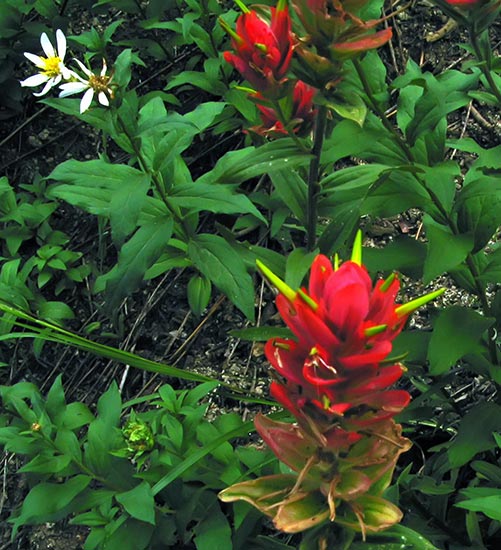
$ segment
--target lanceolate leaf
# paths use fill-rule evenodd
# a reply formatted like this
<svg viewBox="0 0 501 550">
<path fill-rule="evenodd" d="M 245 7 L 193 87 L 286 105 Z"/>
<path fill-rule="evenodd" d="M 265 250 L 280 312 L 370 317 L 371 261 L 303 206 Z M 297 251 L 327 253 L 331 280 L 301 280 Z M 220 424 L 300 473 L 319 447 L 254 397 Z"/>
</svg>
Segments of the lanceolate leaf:
<svg viewBox="0 0 501 550">
<path fill-rule="evenodd" d="M 501 407 L 497 404 L 492 402 L 478 403 L 462 420 L 459 426 L 458 433 L 456 437 L 453 441 L 448 451 L 449 462 L 452 468 L 457 468 L 467 463 L 478 453 L 491 449 L 495 449 L 497 445 L 492 433 L 501 431 Z"/>
<path fill-rule="evenodd" d="M 106 288 L 108 295 L 107 305 L 112 310 L 116 308 L 122 300 L 138 288 L 143 279 L 146 270 L 152 266 L 162 253 L 172 233 L 173 225 L 172 218 L 165 217 L 154 222 L 141 226 L 121 249 L 117 265 L 109 272 L 99 277 L 96 282 L 95 291 L 99 292 Z"/>
<path fill-rule="evenodd" d="M 442 311 L 434 323 L 432 336 L 428 350 L 428 357 L 430 364 L 430 374 L 437 375 L 444 373 L 458 360 L 467 354 L 481 352 L 482 348 L 480 341 L 481 336 L 492 324 L 494 320 L 483 316 L 471 309 L 454 306 Z"/>
<path fill-rule="evenodd" d="M 428 246 L 428 251 L 424 267 L 423 279 L 426 285 L 436 277 L 459 266 L 464 260 L 473 247 L 473 237 L 470 235 L 453 235 L 451 231 L 446 227 L 438 224 L 432 220 L 429 216 L 425 216 L 425 221 L 426 235 L 429 241 Z"/>
<path fill-rule="evenodd" d="M 198 270 L 214 283 L 250 320 L 254 320 L 254 288 L 251 276 L 247 273 L 243 260 L 237 255 L 232 247 L 220 236 L 208 234 L 199 234 L 189 242 L 188 252 L 189 256 Z"/>
<path fill-rule="evenodd" d="M 308 164 L 312 156 L 299 150 L 297 145 L 291 138 L 285 138 L 268 143 L 258 148 L 250 147 L 237 151 L 233 151 L 226 154 L 219 160 L 214 169 L 199 178 L 196 183 L 240 183 L 273 170 L 286 167 L 291 168 Z"/>
<path fill-rule="evenodd" d="M 205 183 L 188 183 L 184 184 L 176 185 L 172 190 L 169 197 L 172 203 L 180 207 L 187 208 L 196 212 L 204 210 L 216 213 L 232 214 L 237 213 L 249 213 L 266 223 L 265 219 L 262 215 L 252 203 L 245 195 L 236 193 L 232 190 L 230 186 L 203 184 Z"/>
</svg>

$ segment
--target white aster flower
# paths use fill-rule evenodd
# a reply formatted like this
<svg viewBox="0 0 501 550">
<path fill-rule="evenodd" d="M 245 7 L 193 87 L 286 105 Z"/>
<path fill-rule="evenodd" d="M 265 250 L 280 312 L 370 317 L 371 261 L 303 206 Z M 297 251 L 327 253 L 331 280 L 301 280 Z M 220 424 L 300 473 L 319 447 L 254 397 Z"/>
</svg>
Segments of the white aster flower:
<svg viewBox="0 0 501 550">
<path fill-rule="evenodd" d="M 97 98 L 100 104 L 107 107 L 109 106 L 109 99 L 114 97 L 113 89 L 109 86 L 112 80 L 112 76 L 107 75 L 107 64 L 103 58 L 103 66 L 100 74 L 96 75 L 83 64 L 79 60 L 75 59 L 83 73 L 86 75 L 87 79 L 83 78 L 72 70 L 71 75 L 75 80 L 71 82 L 65 83 L 60 85 L 60 92 L 59 97 L 61 98 L 80 93 L 85 92 L 81 100 L 80 107 L 80 113 L 84 113 L 90 106 L 95 94 L 97 94 Z"/>
<path fill-rule="evenodd" d="M 40 40 L 43 51 L 47 57 L 42 57 L 28 52 L 24 52 L 25 57 L 31 61 L 39 69 L 38 73 L 20 82 L 21 86 L 28 87 L 35 87 L 45 83 L 44 87 L 40 93 L 33 93 L 38 97 L 44 95 L 53 87 L 60 83 L 63 78 L 68 79 L 71 72 L 64 66 L 64 59 L 66 52 L 66 37 L 59 28 L 56 32 L 57 50 L 50 41 L 46 33 L 43 33 Z"/>
</svg>

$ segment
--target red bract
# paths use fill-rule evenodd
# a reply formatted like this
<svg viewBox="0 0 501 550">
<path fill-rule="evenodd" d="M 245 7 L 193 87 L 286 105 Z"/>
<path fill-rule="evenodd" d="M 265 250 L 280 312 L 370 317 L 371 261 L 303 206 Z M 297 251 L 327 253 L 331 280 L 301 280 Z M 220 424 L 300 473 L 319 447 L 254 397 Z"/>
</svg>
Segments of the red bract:
<svg viewBox="0 0 501 550">
<path fill-rule="evenodd" d="M 473 7 L 480 2 L 478 1 L 480 0 L 445 0 L 447 4 L 454 6 L 464 8 L 468 8 Z"/>
<path fill-rule="evenodd" d="M 223 26 L 232 37 L 231 44 L 236 53 L 228 52 L 223 53 L 225 60 L 232 64 L 240 73 L 255 89 L 263 94 L 267 94 L 277 90 L 280 82 L 286 75 L 290 66 L 293 50 L 290 16 L 287 7 L 279 3 L 278 8 L 271 8 L 271 22 L 264 21 L 255 11 L 246 12 L 239 17 L 236 24 L 236 32 L 229 29 L 223 21 Z"/>
<path fill-rule="evenodd" d="M 316 111 L 314 107 L 313 98 L 317 90 L 301 81 L 297 81 L 292 92 L 292 105 L 290 117 L 287 122 L 290 126 L 290 130 L 299 135 L 306 135 L 311 129 Z M 280 120 L 273 107 L 268 107 L 259 103 L 257 106 L 260 112 L 262 121 L 262 125 L 251 128 L 252 131 L 260 135 L 273 136 L 287 135 L 288 131 Z M 256 99 L 262 98 L 262 94 L 257 94 Z"/>
<path fill-rule="evenodd" d="M 325 256 L 320 255 L 314 260 L 311 270 L 309 292 L 304 289 L 291 301 L 283 295 L 277 296 L 277 306 L 282 317 L 298 340 L 275 339 L 268 342 L 264 350 L 270 362 L 285 380 L 285 384 L 274 382 L 271 387 L 272 395 L 297 416 L 306 407 L 312 406 L 330 416 L 345 417 L 349 424 L 364 425 L 392 417 L 409 403 L 409 394 L 404 391 L 386 389 L 400 377 L 404 369 L 398 364 L 381 366 L 392 350 L 392 341 L 400 332 L 409 314 L 398 315 L 395 300 L 400 281 L 394 277 L 386 281 L 379 281 L 374 288 L 365 267 L 349 260 L 336 270 Z"/>
</svg>

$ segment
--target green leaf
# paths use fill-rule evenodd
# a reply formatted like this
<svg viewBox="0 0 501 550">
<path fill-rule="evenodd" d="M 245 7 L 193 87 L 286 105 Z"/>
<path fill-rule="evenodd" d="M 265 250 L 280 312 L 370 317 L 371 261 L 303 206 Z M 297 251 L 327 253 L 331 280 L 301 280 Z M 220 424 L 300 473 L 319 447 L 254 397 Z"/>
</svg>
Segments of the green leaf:
<svg viewBox="0 0 501 550">
<path fill-rule="evenodd" d="M 194 212 L 205 211 L 209 211 L 218 214 L 250 213 L 266 224 L 266 220 L 263 216 L 252 203 L 244 194 L 235 193 L 229 186 L 215 185 L 200 183 L 188 183 L 186 184 L 176 185 L 172 190 L 169 196 L 169 200 L 174 204 L 183 208 L 188 208 Z"/>
<path fill-rule="evenodd" d="M 211 281 L 202 276 L 193 275 L 187 285 L 187 292 L 188 302 L 191 310 L 195 315 L 199 317 L 208 305 L 211 295 Z"/>
<path fill-rule="evenodd" d="M 494 403 L 490 402 L 478 403 L 461 421 L 456 438 L 452 442 L 447 452 L 451 468 L 458 468 L 469 462 L 478 453 L 496 448 L 497 446 L 492 434 L 501 431 L 501 407 Z"/>
<path fill-rule="evenodd" d="M 307 200 L 307 186 L 304 180 L 296 171 L 283 169 L 284 170 L 276 170 L 274 169 L 268 172 L 276 192 L 284 204 L 294 215 L 304 227 L 306 224 L 306 217 L 305 208 Z"/>
<path fill-rule="evenodd" d="M 226 295 L 250 320 L 254 320 L 254 288 L 252 279 L 245 269 L 245 264 L 230 245 L 222 238 L 216 235 L 206 234 L 199 234 L 189 241 L 188 253 L 194 265 Z"/>
<path fill-rule="evenodd" d="M 13 530 L 12 537 L 15 537 L 18 530 L 21 525 L 36 523 L 41 523 L 47 521 L 54 521 L 64 516 L 64 510 L 78 494 L 79 494 L 88 486 L 92 479 L 90 476 L 82 475 L 77 475 L 62 483 L 48 483 L 42 482 L 33 487 L 25 498 L 22 505 L 19 515 L 10 520 L 13 524 Z"/>
<path fill-rule="evenodd" d="M 484 514 L 488 517 L 494 520 L 501 521 L 501 490 L 497 488 L 498 495 L 480 497 L 455 503 L 455 506 L 464 509 L 476 512 L 480 512 Z"/>
<path fill-rule="evenodd" d="M 309 253 L 305 248 L 295 248 L 287 257 L 286 264 L 285 281 L 287 285 L 294 289 L 300 288 L 302 282 L 319 250 L 315 250 Z"/>
<path fill-rule="evenodd" d="M 496 194 L 489 185 L 485 185 L 485 194 L 481 195 L 471 196 L 461 201 L 458 211 L 458 224 L 459 228 L 462 233 L 469 233 L 473 236 L 474 242 L 473 253 L 480 251 L 489 241 L 501 223 L 501 193 Z M 467 189 L 471 188 L 471 183 Z"/>
<path fill-rule="evenodd" d="M 154 499 L 151 487 L 145 480 L 132 489 L 126 492 L 115 495 L 116 500 L 117 500 L 133 518 L 155 525 L 155 510 Z"/>
<path fill-rule="evenodd" d="M 334 100 L 327 99 L 323 100 L 317 97 L 315 102 L 325 105 L 339 115 L 341 118 L 353 121 L 362 127 L 366 117 L 367 111 L 367 107 L 365 103 L 359 95 L 353 92 L 352 93 L 343 97 L 338 97 Z"/>
<path fill-rule="evenodd" d="M 426 215 L 425 220 L 426 234 L 429 241 L 428 246 L 428 253 L 425 261 L 423 279 L 424 283 L 428 284 L 436 277 L 459 266 L 465 259 L 473 247 L 473 237 L 470 235 L 458 234 L 460 235 L 453 235 L 449 228 L 438 224 Z"/>
<path fill-rule="evenodd" d="M 364 264 L 371 273 L 381 272 L 387 274 L 396 271 L 413 278 L 417 279 L 422 276 L 423 266 L 426 256 L 426 246 L 421 242 L 413 238 L 406 236 L 399 236 L 383 248 L 378 249 L 374 248 L 365 248 L 363 254 Z"/>
<path fill-rule="evenodd" d="M 247 341 L 266 341 L 273 338 L 293 338 L 293 334 L 291 330 L 285 327 L 259 326 L 261 327 L 255 327 L 244 329 L 231 330 L 229 333 L 232 337 Z"/>
<path fill-rule="evenodd" d="M 194 527 L 195 536 L 194 540 L 197 550 L 214 550 L 218 548 L 222 548 L 228 549 L 232 548 L 232 531 L 225 516 L 218 505 L 214 504 L 210 510 L 209 514 Z"/>
<path fill-rule="evenodd" d="M 67 319 L 71 319 L 75 318 L 75 314 L 69 306 L 63 302 L 53 301 L 49 301 L 41 303 L 38 309 L 38 315 L 42 318 L 48 320 L 57 321 Z"/>
<path fill-rule="evenodd" d="M 231 151 L 220 158 L 213 170 L 207 172 L 197 180 L 197 183 L 229 183 L 238 184 L 265 173 L 286 167 L 290 169 L 308 164 L 312 156 L 299 150 L 297 145 L 291 138 L 284 138 L 266 144 L 258 148 L 250 147 L 236 151 Z"/>
<path fill-rule="evenodd" d="M 430 374 L 435 375 L 443 374 L 461 358 L 470 353 L 481 353 L 484 349 L 480 342 L 481 336 L 493 324 L 493 319 L 487 318 L 471 309 L 458 306 L 453 306 L 441 311 L 438 317 L 433 324 L 433 330 L 428 351 L 428 359 L 430 363 Z"/>
<path fill-rule="evenodd" d="M 113 219 L 113 226 L 121 237 L 131 232 L 135 226 L 150 184 L 150 175 L 126 165 L 112 164 L 100 159 L 84 162 L 70 160 L 59 164 L 48 177 L 62 183 L 48 188 L 47 196 L 61 199 L 90 213 L 97 215 L 102 215 Z M 126 216 L 119 208 L 126 208 Z M 128 219 L 119 220 L 120 216 Z"/>
<path fill-rule="evenodd" d="M 171 236 L 173 227 L 173 219 L 165 217 L 141 226 L 123 246 L 120 251 L 117 265 L 109 272 L 97 278 L 94 291 L 99 292 L 106 288 L 107 298 L 107 306 L 109 310 L 115 310 L 123 299 L 128 296 L 139 287 L 147 270 L 155 263 L 162 253 Z"/>
</svg>

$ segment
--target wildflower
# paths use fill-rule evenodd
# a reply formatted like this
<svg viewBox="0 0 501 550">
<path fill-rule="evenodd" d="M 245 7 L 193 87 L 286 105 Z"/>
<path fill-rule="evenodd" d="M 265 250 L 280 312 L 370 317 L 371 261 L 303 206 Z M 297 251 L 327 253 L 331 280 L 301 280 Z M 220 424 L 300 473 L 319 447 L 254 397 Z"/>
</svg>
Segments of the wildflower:
<svg viewBox="0 0 501 550">
<path fill-rule="evenodd" d="M 314 107 L 313 99 L 317 90 L 301 81 L 297 81 L 292 92 L 292 105 L 291 112 L 288 123 L 294 133 L 301 135 L 307 135 L 312 126 L 316 111 Z M 282 122 L 278 120 L 278 117 L 273 107 L 269 107 L 258 103 L 262 124 L 251 128 L 252 131 L 258 134 L 267 136 L 272 135 L 285 135 L 288 133 Z M 261 94 L 256 94 L 255 99 L 264 99 Z"/>
<path fill-rule="evenodd" d="M 76 58 L 76 62 L 88 79 L 83 78 L 75 72 L 71 71 L 71 76 L 74 80 L 71 82 L 65 83 L 60 86 L 61 91 L 59 97 L 65 97 L 83 92 L 85 92 L 80 103 L 80 113 L 84 113 L 90 106 L 95 94 L 97 94 L 97 98 L 100 104 L 106 107 L 109 107 L 109 99 L 113 98 L 114 94 L 113 90 L 110 86 L 113 77 L 107 74 L 107 64 L 103 58 L 103 66 L 100 74 L 96 75 L 78 60 Z"/>
<path fill-rule="evenodd" d="M 31 61 L 39 70 L 38 74 L 31 76 L 20 82 L 21 86 L 26 87 L 36 87 L 42 84 L 45 84 L 41 92 L 33 94 L 38 97 L 45 95 L 51 88 L 59 84 L 63 78 L 66 80 L 70 77 L 70 71 L 64 66 L 64 59 L 66 52 L 66 37 L 59 28 L 56 32 L 57 50 L 50 41 L 46 33 L 43 33 L 40 40 L 43 51 L 47 57 L 42 57 L 28 52 L 24 52 L 25 57 Z"/>
<path fill-rule="evenodd" d="M 272 381 L 270 393 L 305 426 L 310 423 L 311 418 L 322 425 L 337 420 L 345 430 L 360 430 L 369 425 L 389 419 L 399 412 L 408 404 L 410 397 L 406 391 L 387 389 L 401 377 L 405 369 L 401 364 L 388 360 L 394 338 L 399 334 L 411 312 L 444 291 L 437 291 L 402 306 L 394 302 L 400 286 L 395 274 L 373 285 L 366 269 L 361 263 L 361 243 L 359 238 L 352 260 L 335 267 L 324 255 L 317 256 L 312 265 L 309 288 L 295 292 L 260 263 L 260 270 L 280 292 L 276 300 L 280 314 L 298 340 L 274 338 L 265 345 L 266 357 L 285 381 Z"/>
<path fill-rule="evenodd" d="M 223 53 L 225 60 L 233 65 L 240 73 L 258 91 L 264 94 L 276 91 L 280 82 L 285 76 L 289 69 L 292 57 L 293 47 L 290 16 L 285 1 L 280 0 L 276 8 L 270 8 L 271 14 L 270 22 L 265 21 L 255 11 L 247 10 L 238 18 L 236 25 L 236 32 L 229 28 L 225 22 L 221 20 L 222 27 L 230 34 L 232 46 L 236 53 L 228 52 Z"/>
</svg>

